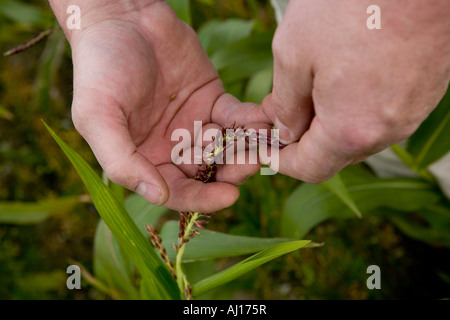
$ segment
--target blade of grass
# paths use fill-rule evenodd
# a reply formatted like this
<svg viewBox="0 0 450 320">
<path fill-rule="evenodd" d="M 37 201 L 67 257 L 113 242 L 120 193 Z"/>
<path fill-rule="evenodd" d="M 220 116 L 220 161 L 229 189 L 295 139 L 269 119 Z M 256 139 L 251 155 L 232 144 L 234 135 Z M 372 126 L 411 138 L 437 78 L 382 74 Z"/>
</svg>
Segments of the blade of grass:
<svg viewBox="0 0 450 320">
<path fill-rule="evenodd" d="M 120 299 L 139 299 L 139 293 L 134 285 L 134 269 L 131 262 L 123 248 L 118 244 L 117 240 L 106 225 L 103 220 L 100 220 L 97 229 L 94 242 L 94 268 L 95 276 L 108 285 L 109 294 L 115 298 L 120 297 Z M 113 192 L 115 192 L 140 230 L 145 237 L 148 237 L 148 233 L 145 228 L 145 224 L 154 225 L 160 217 L 167 209 L 163 207 L 158 207 L 149 203 L 138 194 L 133 194 L 124 199 L 124 192 L 123 187 L 119 186 L 104 178 L 107 182 Z"/>
<path fill-rule="evenodd" d="M 410 138 L 406 150 L 410 153 L 413 158 L 413 167 L 417 170 L 421 170 L 426 168 L 431 164 L 439 159 L 450 151 L 450 139 L 447 138 L 450 136 L 450 90 L 448 90 L 446 94 L 435 109 Z"/>
<path fill-rule="evenodd" d="M 291 241 L 275 245 L 252 256 L 236 264 L 231 267 L 213 275 L 200 281 L 193 285 L 192 290 L 194 297 L 202 294 L 209 290 L 227 283 L 262 265 L 263 264 L 290 252 L 300 249 L 311 242 L 308 240 L 302 240 L 298 241 Z"/>
<path fill-rule="evenodd" d="M 120 296 L 120 299 L 139 299 L 139 294 L 137 288 L 133 285 L 131 267 L 129 267 L 130 263 L 127 255 L 124 256 L 116 239 L 110 230 L 106 225 L 103 220 L 100 220 L 97 226 L 94 242 L 93 263 L 95 276 L 104 283 L 107 284 L 109 290 L 107 293 L 115 298 Z"/>
<path fill-rule="evenodd" d="M 81 201 L 79 195 L 74 197 L 68 197 L 51 200 L 46 200 L 38 202 L 29 203 L 19 202 L 0 202 L 0 223 L 6 223 L 22 225 L 39 223 L 53 214 L 67 211 L 71 209 Z"/>
<path fill-rule="evenodd" d="M 433 186 L 420 180 L 408 178 L 382 179 L 359 167 L 349 167 L 340 172 L 342 178 L 345 182 L 348 190 L 357 205 L 365 215 L 369 215 L 372 210 L 379 208 L 390 208 L 404 212 L 414 211 L 438 202 L 443 196 Z M 299 186 L 291 195 L 286 202 L 283 211 L 281 221 L 281 236 L 289 238 L 303 238 L 309 231 L 320 223 L 328 219 L 345 219 L 354 217 L 354 213 L 337 196 L 322 184 L 305 184 Z"/>
<path fill-rule="evenodd" d="M 323 183 L 327 188 L 331 191 L 349 208 L 360 218 L 362 218 L 362 215 L 345 185 L 339 173 L 337 173 L 333 178 Z"/>
<path fill-rule="evenodd" d="M 110 188 L 105 185 L 102 180 L 94 171 L 78 154 L 56 135 L 54 131 L 44 122 L 44 125 L 72 163 L 76 169 L 87 188 L 93 200 L 95 206 L 103 220 L 112 232 L 122 247 L 127 253 L 130 259 L 139 271 L 144 281 L 154 284 L 150 288 L 144 298 L 155 299 L 179 299 L 180 295 L 176 283 L 170 274 L 167 268 L 145 237 L 141 233 L 136 225 L 131 218 L 126 210 L 116 198 Z"/>
<path fill-rule="evenodd" d="M 262 238 L 243 236 L 232 235 L 204 229 L 200 231 L 200 235 L 190 240 L 183 255 L 183 263 L 197 261 L 230 257 L 253 254 L 278 244 L 295 240 L 296 239 L 276 238 Z M 160 234 L 163 240 L 163 244 L 167 250 L 167 253 L 170 259 L 175 260 L 176 254 L 172 244 L 177 243 L 179 228 L 179 223 L 176 221 L 168 221 L 162 228 Z"/>
</svg>

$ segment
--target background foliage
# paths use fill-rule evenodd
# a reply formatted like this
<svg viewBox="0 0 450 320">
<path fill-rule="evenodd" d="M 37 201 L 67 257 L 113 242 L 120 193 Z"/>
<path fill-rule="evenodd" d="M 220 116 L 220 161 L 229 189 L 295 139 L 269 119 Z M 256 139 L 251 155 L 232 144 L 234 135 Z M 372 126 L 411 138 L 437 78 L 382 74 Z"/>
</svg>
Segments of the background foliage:
<svg viewBox="0 0 450 320">
<path fill-rule="evenodd" d="M 447 95 L 436 110 L 409 141 L 405 149 L 396 146 L 395 151 L 418 176 L 414 178 L 380 179 L 364 164 L 345 169 L 339 177 L 327 184 L 310 185 L 282 176 L 253 176 L 241 189 L 241 197 L 235 205 L 216 214 L 207 229 L 234 235 L 260 237 L 286 237 L 324 242 L 324 247 L 298 251 L 282 257 L 204 296 L 210 298 L 309 299 L 370 299 L 449 298 L 450 272 L 448 259 L 450 242 L 450 210 L 449 202 L 428 170 L 428 166 L 449 151 L 450 105 Z M 127 278 L 132 268 L 119 269 L 115 257 L 120 257 L 120 247 L 112 240 L 109 230 L 99 220 L 98 215 L 77 173 L 54 142 L 41 121 L 42 118 L 100 174 L 100 169 L 88 146 L 73 128 L 70 116 L 72 81 L 70 51 L 61 31 L 56 30 L 48 39 L 17 55 L 0 59 L 0 299 L 94 299 L 131 298 L 139 296 L 132 283 L 121 282 L 118 289 L 112 282 Z M 270 91 L 273 59 L 270 48 L 276 25 L 269 1 L 218 1 L 206 0 L 178 1 L 169 1 L 182 19 L 193 26 L 219 73 L 227 90 L 243 100 L 258 102 Z M 55 25 L 56 21 L 45 1 L 0 0 L 0 51 L 4 52 L 29 38 L 34 34 Z M 175 213 L 134 200 L 127 199 L 129 212 L 140 212 L 142 221 L 150 218 L 165 234 L 170 234 L 170 220 L 178 219 Z M 187 274 L 193 282 L 237 262 L 239 258 L 222 258 L 186 263 Z M 69 291 L 65 286 L 67 266 L 75 262 L 86 268 L 81 290 Z M 368 290 L 366 286 L 366 268 L 373 264 L 380 265 L 382 272 L 382 290 Z M 358 219 L 349 203 L 353 203 L 362 214 L 362 219 Z M 109 280 L 105 270 L 115 271 Z M 104 281 L 97 284 L 91 274 Z"/>
</svg>

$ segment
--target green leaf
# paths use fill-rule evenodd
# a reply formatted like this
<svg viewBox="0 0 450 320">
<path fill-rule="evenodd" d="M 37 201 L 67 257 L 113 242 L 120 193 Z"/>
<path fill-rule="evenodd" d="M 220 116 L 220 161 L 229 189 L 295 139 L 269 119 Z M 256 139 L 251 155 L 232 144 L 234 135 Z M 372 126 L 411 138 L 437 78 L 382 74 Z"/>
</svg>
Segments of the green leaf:
<svg viewBox="0 0 450 320">
<path fill-rule="evenodd" d="M 249 80 L 246 88 L 245 95 L 245 101 L 252 102 L 260 104 L 267 95 L 272 91 L 273 73 L 273 66 L 266 69 L 258 72 L 253 75 Z"/>
<path fill-rule="evenodd" d="M 34 103 L 39 109 L 41 113 L 46 113 L 49 106 L 55 103 L 55 98 L 52 94 L 52 88 L 58 85 L 59 80 L 57 76 L 65 53 L 66 44 L 67 40 L 62 29 L 58 27 L 59 28 L 54 28 L 52 34 L 47 38 L 44 49 L 39 59 L 39 66 L 36 78 L 36 92 L 34 96 Z"/>
<path fill-rule="evenodd" d="M 408 217 L 400 215 L 397 213 L 389 217 L 389 220 L 398 228 L 404 233 L 410 237 L 420 241 L 424 241 L 433 244 L 443 244 L 450 248 L 450 241 L 449 228 L 445 229 L 441 228 L 437 229 L 422 226 L 413 220 Z"/>
<path fill-rule="evenodd" d="M 146 297 L 153 299 L 179 299 L 180 297 L 178 288 L 176 283 L 170 274 L 167 268 L 155 251 L 148 240 L 144 237 L 126 210 L 116 198 L 111 190 L 104 184 L 102 180 L 86 162 L 71 148 L 66 144 L 44 123 L 50 133 L 72 163 L 81 177 L 93 200 L 94 204 L 100 215 L 114 235 L 121 246 L 125 251 L 134 265 L 139 271 L 144 281 L 151 283 L 150 292 L 147 291 Z"/>
<path fill-rule="evenodd" d="M 198 282 L 192 286 L 192 290 L 194 297 L 200 295 L 209 290 L 227 283 L 241 276 L 250 271 L 255 269 L 263 264 L 290 252 L 300 249 L 310 243 L 309 239 L 308 240 L 292 241 L 275 245 L 252 256 L 224 270 Z"/>
<path fill-rule="evenodd" d="M 257 252 L 268 248 L 276 244 L 291 241 L 293 239 L 274 238 L 261 238 L 242 236 L 231 235 L 208 230 L 200 230 L 200 235 L 191 239 L 186 247 L 183 257 L 183 262 L 187 262 L 245 255 Z M 174 221 L 168 221 L 163 227 L 160 233 L 163 240 L 163 244 L 167 251 L 169 258 L 174 261 L 176 256 L 172 243 L 177 243 L 178 233 L 178 222 Z"/>
<path fill-rule="evenodd" d="M 139 293 L 134 285 L 133 271 L 133 267 L 128 257 L 104 222 L 100 219 L 97 229 L 94 242 L 94 272 L 96 277 L 103 282 L 108 284 L 111 296 L 122 299 L 139 299 Z M 163 207 L 157 207 L 151 204 L 138 194 L 132 194 L 126 198 L 124 204 L 131 217 L 145 237 L 149 236 L 144 226 L 147 224 L 154 225 L 161 216 L 167 209 Z M 110 182 L 112 190 L 122 196 L 123 192 L 122 187 Z"/>
<path fill-rule="evenodd" d="M 395 179 L 383 179 L 375 177 L 366 170 L 358 167 L 349 167 L 341 171 L 341 176 L 345 183 L 349 193 L 360 210 L 367 216 L 371 210 L 385 207 L 405 212 L 416 210 L 437 202 L 442 198 L 442 194 L 432 186 L 420 180 L 407 178 Z M 316 185 L 304 183 L 294 191 L 288 199 L 283 209 L 281 222 L 282 236 L 290 238 L 302 238 L 314 227 L 325 220 L 331 218 L 353 218 L 354 214 L 342 200 L 321 183 Z"/>
<path fill-rule="evenodd" d="M 343 201 L 344 205 L 345 204 L 360 218 L 362 217 L 361 213 L 357 207 L 355 203 L 350 194 L 341 178 L 340 174 L 338 172 L 333 178 L 323 183 L 324 187 L 325 186 L 331 191 L 339 198 Z"/>
<path fill-rule="evenodd" d="M 403 163 L 413 172 L 414 172 L 424 179 L 430 182 L 434 183 L 436 180 L 435 178 L 427 168 L 419 169 L 415 163 L 415 161 L 411 154 L 398 144 L 396 145 L 392 145 L 390 148 Z"/>
<path fill-rule="evenodd" d="M 413 213 L 412 217 L 401 212 L 393 211 L 382 214 L 385 216 L 404 233 L 410 237 L 420 241 L 428 242 L 433 245 L 443 245 L 450 247 L 450 207 L 448 203 L 442 202 L 441 203 L 428 206 L 423 209 Z"/>
<path fill-rule="evenodd" d="M 229 83 L 247 78 L 260 71 L 265 70 L 273 66 L 273 57 L 271 49 L 271 44 L 273 36 L 273 31 L 272 31 L 249 36 L 219 50 L 214 54 L 212 55 L 211 60 L 216 68 L 219 72 L 221 78 L 224 83 Z"/>
<path fill-rule="evenodd" d="M 155 225 L 160 218 L 168 209 L 162 206 L 155 206 L 149 202 L 141 196 L 137 194 L 132 194 L 125 199 L 125 205 L 130 215 L 135 223 L 138 227 L 142 234 L 146 237 L 148 237 L 148 233 L 144 225 Z"/>
<path fill-rule="evenodd" d="M 0 223 L 6 223 L 23 225 L 26 224 L 33 224 L 38 223 L 46 219 L 53 214 L 69 211 L 75 207 L 79 202 L 79 196 L 75 196 L 73 197 L 68 197 L 49 200 L 45 200 L 38 202 L 31 203 L 19 202 L 4 202 L 0 203 Z"/>
<path fill-rule="evenodd" d="M 414 158 L 413 164 L 417 170 L 423 169 L 434 162 L 438 160 L 443 156 L 450 151 L 450 90 L 449 90 L 437 107 L 410 138 L 407 146 L 407 150 Z"/>
<path fill-rule="evenodd" d="M 119 200 L 122 205 L 125 206 L 125 189 L 121 186 L 115 183 L 108 179 L 105 172 L 102 172 L 102 178 L 105 184 L 111 189 L 115 196 L 117 200 Z"/>
<path fill-rule="evenodd" d="M 198 32 L 199 39 L 209 56 L 213 55 L 217 51 L 250 35 L 254 24 L 254 20 L 230 19 L 224 21 L 212 20 L 203 25 Z"/>
<path fill-rule="evenodd" d="M 127 256 L 123 257 L 122 252 L 116 239 L 106 225 L 103 220 L 100 220 L 97 226 L 94 242 L 93 263 L 95 276 L 109 287 L 111 297 L 118 299 L 139 299 L 139 294 L 136 287 L 133 284 L 130 262 Z"/>
<path fill-rule="evenodd" d="M 191 7 L 190 0 L 166 0 L 166 2 L 168 2 L 172 8 L 176 13 L 179 19 L 190 25 L 192 25 Z"/>
</svg>

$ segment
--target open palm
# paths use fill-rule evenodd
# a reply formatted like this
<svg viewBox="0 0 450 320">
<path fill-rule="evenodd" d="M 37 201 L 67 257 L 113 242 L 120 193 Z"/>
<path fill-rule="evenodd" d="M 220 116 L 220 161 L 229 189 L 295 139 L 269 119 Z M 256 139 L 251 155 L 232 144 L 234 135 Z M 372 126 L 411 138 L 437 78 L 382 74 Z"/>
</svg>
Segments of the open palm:
<svg viewBox="0 0 450 320">
<path fill-rule="evenodd" d="M 178 19 L 166 3 L 160 2 L 140 11 L 133 21 L 121 20 L 106 20 L 97 22 L 81 32 L 72 42 L 74 69 L 74 98 L 72 110 L 73 120 L 76 127 L 90 145 L 99 162 L 111 180 L 143 195 L 148 201 L 177 210 L 211 212 L 231 205 L 239 197 L 236 186 L 259 169 L 259 165 L 241 165 L 228 170 L 224 166 L 218 175 L 218 182 L 207 184 L 191 179 L 195 166 L 175 166 L 171 159 L 171 151 L 176 142 L 171 141 L 172 131 L 182 128 L 190 131 L 193 138 L 194 120 L 213 127 L 228 126 L 236 122 L 242 125 L 268 121 L 264 114 L 252 104 L 242 103 L 225 92 L 217 73 L 200 44 L 194 31 Z"/>
</svg>

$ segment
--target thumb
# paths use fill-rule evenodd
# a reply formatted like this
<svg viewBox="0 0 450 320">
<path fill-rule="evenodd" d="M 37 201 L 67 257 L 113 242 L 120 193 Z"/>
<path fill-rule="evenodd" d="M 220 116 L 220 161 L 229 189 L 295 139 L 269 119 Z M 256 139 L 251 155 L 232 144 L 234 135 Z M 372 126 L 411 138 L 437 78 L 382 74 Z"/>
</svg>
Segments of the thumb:
<svg viewBox="0 0 450 320">
<path fill-rule="evenodd" d="M 275 57 L 274 70 L 274 81 L 272 94 L 266 97 L 263 103 L 263 110 L 272 120 L 276 129 L 279 129 L 280 139 L 287 143 L 298 141 L 303 134 L 308 128 L 313 117 L 313 106 L 311 90 L 312 90 L 312 78 L 309 72 L 296 68 L 286 68 L 286 65 L 280 60 L 284 57 Z"/>
<path fill-rule="evenodd" d="M 105 105 L 104 103 L 90 104 L 96 106 L 96 110 L 87 108 L 81 111 L 80 104 L 74 103 L 72 111 L 72 116 L 75 127 L 88 143 L 101 166 L 110 180 L 122 186 L 139 194 L 152 204 L 161 205 L 166 202 L 169 196 L 169 190 L 167 184 L 153 164 L 145 157 L 137 151 L 137 148 L 129 133 L 126 119 L 108 114 L 108 110 L 112 110 L 111 105 Z M 118 108 L 114 108 L 117 114 Z"/>
<path fill-rule="evenodd" d="M 280 138 L 288 143 L 298 141 L 303 134 L 308 128 L 314 115 L 312 98 L 313 80 L 312 57 L 310 53 L 307 34 L 296 29 L 292 22 L 297 20 L 298 18 L 296 5 L 300 5 L 297 1 L 290 2 L 285 16 L 278 27 L 274 36 L 272 44 L 272 48 L 274 59 L 274 71 L 272 95 L 270 95 L 263 101 L 263 107 L 264 113 L 270 117 L 274 124 L 275 128 L 279 129 Z"/>
</svg>

